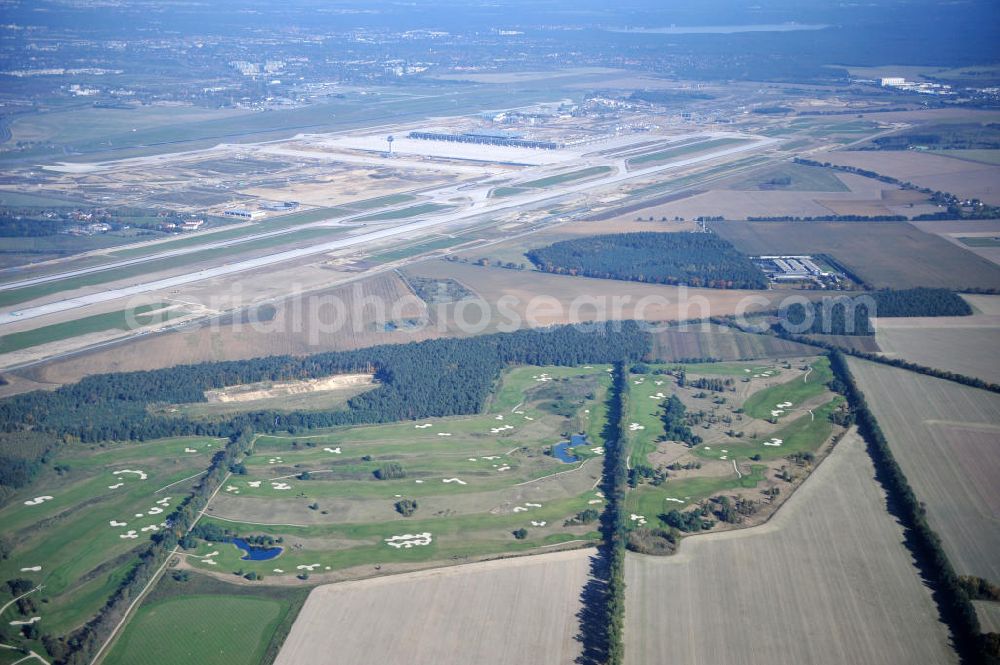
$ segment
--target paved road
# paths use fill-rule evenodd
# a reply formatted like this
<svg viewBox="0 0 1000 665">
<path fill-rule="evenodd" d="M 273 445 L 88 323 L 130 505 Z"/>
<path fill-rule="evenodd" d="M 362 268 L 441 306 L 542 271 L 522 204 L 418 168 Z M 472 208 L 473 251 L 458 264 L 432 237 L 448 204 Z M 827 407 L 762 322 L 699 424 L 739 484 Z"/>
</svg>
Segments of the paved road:
<svg viewBox="0 0 1000 665">
<path fill-rule="evenodd" d="M 591 189 L 619 183 L 693 165 L 704 161 L 757 149 L 777 143 L 776 139 L 765 138 L 749 143 L 631 172 L 619 170 L 602 178 L 576 184 L 568 184 L 536 192 L 528 192 L 500 202 L 494 199 L 474 201 L 472 205 L 462 210 L 433 215 L 420 220 L 307 247 L 289 250 L 170 277 L 66 299 L 0 314 L 0 326 L 37 317 L 151 292 L 163 290 L 218 277 L 249 271 L 310 256 L 358 246 L 384 239 L 453 224 L 488 212 L 493 213 L 559 199 Z"/>
</svg>

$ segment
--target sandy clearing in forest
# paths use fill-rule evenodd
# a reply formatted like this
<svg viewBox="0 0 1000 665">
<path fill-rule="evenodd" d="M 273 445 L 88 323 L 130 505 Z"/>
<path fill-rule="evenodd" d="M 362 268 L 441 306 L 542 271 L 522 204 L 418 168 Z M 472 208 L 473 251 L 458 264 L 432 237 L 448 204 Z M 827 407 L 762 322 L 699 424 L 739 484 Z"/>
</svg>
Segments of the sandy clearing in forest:
<svg viewBox="0 0 1000 665">
<path fill-rule="evenodd" d="M 209 402 L 244 402 L 314 392 L 331 391 L 372 384 L 374 379 L 372 374 L 341 374 L 315 379 L 269 384 L 256 384 L 233 386 L 217 390 L 206 391 L 205 396 Z"/>
<path fill-rule="evenodd" d="M 289 665 L 323 661 L 330 653 L 337 653 L 339 662 L 355 665 L 399 663 L 410 665 L 522 665 L 526 663 L 573 664 L 580 654 L 580 644 L 574 639 L 578 631 L 579 597 L 588 578 L 592 550 L 577 550 L 464 565 L 317 587 L 308 598 L 274 664 Z"/>
<path fill-rule="evenodd" d="M 852 431 L 768 523 L 759 527 L 686 538 L 678 555 L 664 558 L 630 555 L 626 562 L 626 663 L 641 665 L 661 663 L 664 653 L 677 663 L 798 665 L 905 664 L 917 662 L 956 663 L 958 659 L 948 645 L 948 635 L 930 595 L 903 546 L 901 528 L 886 511 L 883 492 L 873 479 L 873 466 L 862 441 Z"/>
</svg>

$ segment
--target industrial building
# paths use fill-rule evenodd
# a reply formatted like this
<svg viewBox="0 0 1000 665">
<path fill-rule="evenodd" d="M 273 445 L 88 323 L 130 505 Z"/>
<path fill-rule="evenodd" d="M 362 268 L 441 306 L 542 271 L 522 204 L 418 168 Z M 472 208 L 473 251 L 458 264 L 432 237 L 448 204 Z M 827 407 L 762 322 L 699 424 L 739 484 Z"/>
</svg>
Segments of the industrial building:
<svg viewBox="0 0 1000 665">
<path fill-rule="evenodd" d="M 224 216 L 240 218 L 250 220 L 257 219 L 264 216 L 263 211 L 253 211 L 246 209 L 228 209 L 224 211 Z"/>
<path fill-rule="evenodd" d="M 467 132 L 459 134 L 414 131 L 408 134 L 408 138 L 414 139 L 444 141 L 485 145 L 552 150 L 560 149 L 560 144 L 552 141 L 542 141 L 522 138 L 521 135 L 502 132 Z"/>
</svg>

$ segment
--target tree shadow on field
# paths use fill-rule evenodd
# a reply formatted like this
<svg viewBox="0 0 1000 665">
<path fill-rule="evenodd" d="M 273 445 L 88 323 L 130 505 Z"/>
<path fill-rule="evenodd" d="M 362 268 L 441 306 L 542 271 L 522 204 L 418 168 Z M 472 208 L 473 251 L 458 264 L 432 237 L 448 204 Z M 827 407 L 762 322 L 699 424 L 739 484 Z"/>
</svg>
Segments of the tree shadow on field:
<svg viewBox="0 0 1000 665">
<path fill-rule="evenodd" d="M 620 456 L 619 425 L 614 417 L 609 417 L 602 430 L 605 451 L 602 478 L 600 486 L 605 499 L 605 507 L 600 516 L 601 543 L 590 560 L 590 576 L 580 595 L 582 607 L 576 616 L 579 622 L 579 632 L 575 639 L 582 644 L 582 652 L 575 662 L 579 665 L 602 665 L 606 662 L 610 638 L 609 631 L 609 602 L 608 583 L 610 574 L 611 548 L 612 537 L 615 531 L 614 507 L 611 503 L 616 495 L 614 484 L 616 459 Z M 606 414 L 619 414 L 621 397 L 618 390 L 611 389 L 608 396 Z"/>
</svg>

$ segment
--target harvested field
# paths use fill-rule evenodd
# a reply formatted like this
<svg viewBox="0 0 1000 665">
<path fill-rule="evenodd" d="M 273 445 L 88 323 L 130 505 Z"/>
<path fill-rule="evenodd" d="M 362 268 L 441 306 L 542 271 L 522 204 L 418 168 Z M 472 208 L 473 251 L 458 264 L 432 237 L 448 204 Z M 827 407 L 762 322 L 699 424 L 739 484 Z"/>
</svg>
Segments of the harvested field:
<svg viewBox="0 0 1000 665">
<path fill-rule="evenodd" d="M 902 543 L 903 531 L 886 511 L 884 494 L 873 479 L 874 469 L 859 437 L 848 434 L 807 482 L 788 501 L 765 526 L 685 539 L 678 556 L 659 558 L 631 554 L 626 561 L 626 662 L 636 665 L 662 663 L 665 654 L 678 663 L 813 665 L 901 665 L 918 662 L 957 663 L 957 657 L 948 645 L 948 629 L 939 621 L 936 607 Z"/>
<path fill-rule="evenodd" d="M 892 449 L 894 455 L 920 501 L 926 505 L 929 523 L 941 538 L 944 549 L 958 573 L 976 575 L 992 581 L 1000 579 L 1000 562 L 996 555 L 1000 548 L 1000 486 L 996 481 L 1000 467 L 1000 395 L 900 369 L 850 358 L 850 366 Z"/>
<path fill-rule="evenodd" d="M 457 280 L 478 295 L 479 299 L 466 301 L 459 313 L 454 306 L 444 307 L 434 315 L 436 321 L 456 321 L 456 314 L 472 324 L 479 322 L 481 314 L 485 312 L 489 330 L 496 325 L 532 326 L 614 319 L 636 319 L 652 321 L 682 320 L 735 313 L 742 303 L 748 307 L 747 312 L 774 308 L 785 294 L 774 291 L 746 291 L 676 287 L 558 275 L 528 270 L 520 271 L 443 261 L 428 261 L 408 267 L 408 273 L 420 277 Z"/>
<path fill-rule="evenodd" d="M 712 358 L 725 361 L 764 358 L 803 357 L 815 352 L 815 350 L 801 344 L 784 340 L 771 336 L 755 335 L 723 327 L 713 325 L 704 328 L 700 326 L 687 326 L 668 329 L 654 335 L 652 353 L 655 358 L 665 362 L 676 362 L 688 359 Z"/>
<path fill-rule="evenodd" d="M 996 353 L 1000 332 L 1000 317 L 983 315 L 977 315 L 970 318 L 982 321 L 981 327 L 969 325 L 952 325 L 952 317 L 944 317 L 945 320 L 919 319 L 915 322 L 902 319 L 879 319 L 876 338 L 884 355 L 894 358 L 901 358 L 923 365 L 978 378 L 1000 384 L 1000 356 Z"/>
<path fill-rule="evenodd" d="M 959 221 L 913 222 L 914 226 L 929 233 L 937 234 L 949 241 L 994 263 L 1000 265 L 1000 245 L 989 240 L 1000 236 L 1000 220 L 963 220 Z"/>
<path fill-rule="evenodd" d="M 1000 267 L 936 235 L 924 232 L 906 222 L 713 222 L 710 227 L 745 253 L 752 255 L 781 253 L 796 254 L 828 254 L 875 288 L 907 288 L 920 286 L 955 288 L 1000 288 Z"/>
<path fill-rule="evenodd" d="M 828 161 L 834 164 L 852 166 L 890 176 L 938 191 L 945 191 L 967 198 L 978 198 L 989 203 L 1000 204 L 1000 166 L 950 158 L 926 152 L 909 150 L 905 151 L 849 151 L 825 153 L 814 157 L 820 161 Z"/>
<path fill-rule="evenodd" d="M 276 665 L 294 665 L 321 661 L 336 652 L 339 662 L 357 664 L 407 663 L 411 665 L 521 665 L 525 663 L 571 664 L 580 656 L 577 613 L 582 609 L 580 596 L 587 581 L 592 550 L 579 550 L 468 565 L 317 587 L 309 596 L 276 661 Z"/>
</svg>

